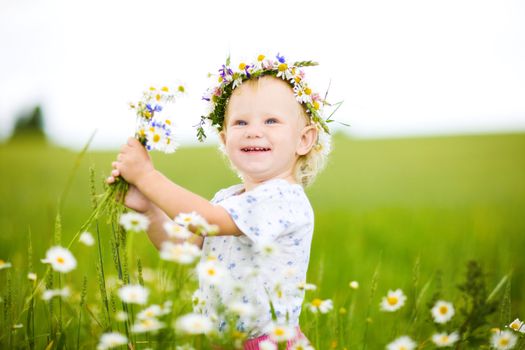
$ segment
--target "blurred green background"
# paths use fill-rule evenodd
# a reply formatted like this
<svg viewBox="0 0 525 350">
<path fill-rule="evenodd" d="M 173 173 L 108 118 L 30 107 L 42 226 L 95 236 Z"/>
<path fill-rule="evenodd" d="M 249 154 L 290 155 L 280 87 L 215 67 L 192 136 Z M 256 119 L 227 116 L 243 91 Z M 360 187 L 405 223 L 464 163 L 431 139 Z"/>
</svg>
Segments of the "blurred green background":
<svg viewBox="0 0 525 350">
<path fill-rule="evenodd" d="M 370 282 L 375 269 L 379 265 L 378 289 L 371 305 L 376 310 L 381 297 L 389 289 L 402 288 L 410 294 L 415 263 L 419 258 L 420 286 L 431 280 L 438 269 L 443 273 L 443 297 L 453 299 L 458 293 L 456 287 L 465 272 L 465 263 L 470 259 L 477 259 L 486 271 L 490 291 L 507 272 L 512 272 L 512 317 L 524 317 L 525 266 L 523 256 L 525 241 L 525 133 L 390 139 L 353 139 L 337 133 L 333 140 L 333 150 L 327 167 L 307 192 L 315 212 L 315 231 L 310 260 L 309 281 L 320 285 L 314 296 L 339 300 L 348 293 L 350 280 L 360 281 L 356 314 L 364 319 L 369 299 Z M 13 263 L 13 279 L 26 279 L 28 231 L 32 231 L 34 248 L 32 262 L 40 276 L 45 267 L 39 262 L 53 241 L 53 230 L 59 199 L 71 178 L 70 189 L 61 205 L 64 244 L 69 242 L 91 212 L 89 174 L 89 168 L 94 166 L 100 193 L 102 183 L 118 151 L 90 152 L 78 159 L 78 153 L 54 146 L 41 138 L 21 137 L 14 141 L 0 145 L 0 198 L 0 258 Z M 239 181 L 216 147 L 182 148 L 172 155 L 152 154 L 156 167 L 177 183 L 207 198 L 211 198 L 217 190 Z M 83 273 L 94 276 L 95 249 L 75 244 L 72 248 L 79 261 L 78 272 L 68 275 L 68 279 L 79 286 Z M 145 266 L 157 266 L 158 256 L 145 235 L 135 239 L 133 255 L 141 258 Z M 109 262 L 110 249 L 108 242 L 103 248 Z M 96 280 L 93 276 L 90 281 L 96 294 Z"/>
</svg>

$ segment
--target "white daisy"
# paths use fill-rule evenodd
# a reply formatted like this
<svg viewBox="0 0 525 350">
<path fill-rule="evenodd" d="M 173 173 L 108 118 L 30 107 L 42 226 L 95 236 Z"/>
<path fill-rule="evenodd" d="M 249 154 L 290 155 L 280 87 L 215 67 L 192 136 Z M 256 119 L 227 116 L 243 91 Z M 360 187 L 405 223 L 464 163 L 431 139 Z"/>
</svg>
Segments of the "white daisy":
<svg viewBox="0 0 525 350">
<path fill-rule="evenodd" d="M 290 349 L 293 350 L 314 350 L 314 349 L 308 341 L 309 340 L 307 340 L 303 338 L 293 344 Z"/>
<path fill-rule="evenodd" d="M 266 328 L 266 332 L 269 336 L 272 341 L 280 342 L 287 341 L 293 339 L 296 335 L 296 331 L 294 327 L 287 325 L 281 325 L 271 322 Z"/>
<path fill-rule="evenodd" d="M 175 324 L 175 328 L 184 333 L 191 334 L 206 334 L 211 331 L 213 326 L 211 320 L 206 316 L 199 314 L 194 313 L 190 313 L 180 317 L 176 320 Z"/>
<path fill-rule="evenodd" d="M 175 217 L 174 222 L 187 228 L 190 225 L 198 225 L 205 221 L 203 217 L 198 214 L 194 211 L 190 213 L 181 213 Z"/>
<path fill-rule="evenodd" d="M 194 350 L 196 349 L 189 344 L 185 344 L 183 345 L 177 345 L 175 349 L 178 350 Z"/>
<path fill-rule="evenodd" d="M 442 324 L 447 322 L 454 316 L 455 312 L 454 308 L 452 303 L 440 300 L 439 300 L 431 310 L 431 312 L 435 322 L 438 323 Z"/>
<path fill-rule="evenodd" d="M 314 284 L 307 283 L 304 281 L 302 282 L 300 282 L 297 287 L 300 290 L 316 290 L 317 288 L 318 287 Z"/>
<path fill-rule="evenodd" d="M 31 272 L 27 274 L 27 278 L 32 281 L 34 281 L 38 278 L 37 277 L 36 273 Z"/>
<path fill-rule="evenodd" d="M 124 227 L 125 231 L 140 232 L 146 231 L 149 225 L 149 219 L 145 215 L 138 213 L 133 212 L 129 212 L 121 215 L 119 223 Z"/>
<path fill-rule="evenodd" d="M 159 321 L 155 318 L 143 318 L 145 319 L 140 319 L 136 321 L 136 322 L 132 327 L 132 332 L 136 333 L 153 332 L 157 331 L 160 329 L 164 328 L 165 324 L 164 323 Z"/>
<path fill-rule="evenodd" d="M 147 303 L 149 293 L 148 289 L 140 285 L 136 284 L 129 284 L 131 285 L 126 285 L 122 287 L 118 290 L 118 294 L 121 300 L 126 303 L 131 303 L 143 305 Z"/>
<path fill-rule="evenodd" d="M 109 333 L 104 333 L 101 337 L 98 345 L 97 346 L 97 350 L 104 350 L 108 349 L 127 344 L 128 340 L 127 337 L 120 333 L 116 332 L 111 332 Z"/>
<path fill-rule="evenodd" d="M 234 302 L 230 302 L 227 306 L 230 311 L 241 317 L 251 317 L 255 312 L 253 305 L 239 301 L 232 301 Z"/>
<path fill-rule="evenodd" d="M 0 260 L 0 270 L 10 268 L 12 267 L 12 264 L 1 259 Z"/>
<path fill-rule="evenodd" d="M 70 296 L 70 289 L 67 287 L 65 287 L 61 289 L 57 289 L 45 290 L 42 294 L 42 299 L 46 301 L 50 300 L 54 297 L 60 297 L 64 299 Z"/>
<path fill-rule="evenodd" d="M 19 329 L 23 328 L 23 324 L 19 323 L 20 324 L 14 324 L 12 327 L 12 329 Z"/>
<path fill-rule="evenodd" d="M 128 314 L 124 311 L 121 310 L 117 312 L 115 316 L 115 319 L 120 322 L 123 322 L 128 320 Z"/>
<path fill-rule="evenodd" d="M 169 222 L 165 222 L 163 226 L 169 237 L 185 240 L 191 237 L 192 233 L 185 227 L 171 221 L 167 221 Z"/>
<path fill-rule="evenodd" d="M 278 349 L 276 344 L 273 342 L 269 340 L 262 340 L 258 345 L 260 350 L 276 350 Z"/>
<path fill-rule="evenodd" d="M 387 350 L 411 350 L 415 349 L 416 345 L 417 345 L 410 337 L 406 336 L 402 336 L 387 345 Z"/>
<path fill-rule="evenodd" d="M 163 310 L 162 309 L 159 305 L 155 304 L 148 307 L 137 314 L 137 318 L 140 320 L 148 319 L 149 318 L 154 318 L 162 315 L 163 314 Z"/>
<path fill-rule="evenodd" d="M 518 331 L 522 333 L 525 333 L 525 326 L 524 322 L 520 321 L 519 318 L 517 318 L 509 325 L 507 326 L 510 328 L 514 330 L 514 331 Z"/>
<path fill-rule="evenodd" d="M 54 270 L 60 272 L 66 273 L 76 268 L 77 262 L 75 258 L 69 250 L 65 248 L 59 246 L 55 246 L 46 251 L 46 258 L 41 260 L 44 263 L 49 263 Z"/>
<path fill-rule="evenodd" d="M 451 346 L 459 340 L 459 334 L 456 332 L 449 334 L 445 333 L 439 333 L 435 334 L 432 336 L 432 340 L 437 347 L 447 347 Z"/>
<path fill-rule="evenodd" d="M 394 290 L 396 291 L 389 290 L 386 297 L 383 297 L 382 301 L 380 305 L 381 306 L 381 310 L 384 311 L 392 312 L 397 310 L 403 306 L 406 300 L 406 296 L 403 293 L 401 289 Z"/>
<path fill-rule="evenodd" d="M 503 330 L 505 331 L 500 331 L 493 334 L 491 338 L 491 344 L 495 349 L 502 350 L 512 349 L 516 344 L 517 340 L 517 338 L 515 334 L 508 330 Z"/>
<path fill-rule="evenodd" d="M 79 242 L 80 242 L 87 246 L 93 246 L 95 242 L 95 241 L 91 233 L 87 232 L 82 232 L 79 238 Z"/>
<path fill-rule="evenodd" d="M 224 282 L 224 277 L 226 273 L 224 268 L 218 261 L 212 260 L 207 260 L 209 261 L 202 262 L 197 265 L 197 271 L 200 279 L 210 284 L 214 285 L 218 285 Z"/>
<path fill-rule="evenodd" d="M 323 314 L 327 313 L 333 309 L 333 304 L 332 300 L 328 299 L 326 300 L 322 300 L 317 298 L 313 300 L 312 301 L 312 302 L 308 304 L 308 306 L 311 312 L 315 313 L 319 312 Z"/>
<path fill-rule="evenodd" d="M 189 264 L 193 263 L 196 259 L 200 257 L 201 253 L 200 249 L 196 245 L 186 242 L 179 244 L 167 241 L 162 243 L 161 248 L 160 255 L 161 259 L 176 262 L 180 264 Z"/>
<path fill-rule="evenodd" d="M 352 281 L 349 283 L 349 287 L 355 290 L 357 290 L 359 287 L 359 283 L 356 281 Z"/>
</svg>

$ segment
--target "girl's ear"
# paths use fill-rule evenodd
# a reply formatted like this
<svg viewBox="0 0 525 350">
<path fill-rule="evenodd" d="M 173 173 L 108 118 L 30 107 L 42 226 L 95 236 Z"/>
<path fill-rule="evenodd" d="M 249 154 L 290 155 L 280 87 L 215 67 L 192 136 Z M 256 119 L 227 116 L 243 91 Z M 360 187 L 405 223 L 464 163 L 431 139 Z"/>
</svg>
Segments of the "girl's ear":
<svg viewBox="0 0 525 350">
<path fill-rule="evenodd" d="M 219 137 L 220 141 L 224 147 L 225 145 L 226 147 L 226 133 L 224 129 L 219 132 Z"/>
<path fill-rule="evenodd" d="M 317 127 L 313 125 L 309 125 L 304 128 L 301 133 L 300 140 L 297 148 L 296 153 L 300 156 L 307 154 L 317 141 L 318 135 L 318 131 Z"/>
</svg>

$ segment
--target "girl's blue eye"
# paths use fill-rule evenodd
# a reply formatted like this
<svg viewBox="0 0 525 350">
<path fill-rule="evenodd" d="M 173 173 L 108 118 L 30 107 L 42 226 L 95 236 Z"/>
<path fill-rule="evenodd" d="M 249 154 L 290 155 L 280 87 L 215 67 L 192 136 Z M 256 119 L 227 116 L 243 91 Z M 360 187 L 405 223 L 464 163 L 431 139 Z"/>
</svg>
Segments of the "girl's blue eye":
<svg viewBox="0 0 525 350">
<path fill-rule="evenodd" d="M 242 120 L 237 120 L 235 123 L 235 125 L 246 125 L 246 122 Z"/>
<path fill-rule="evenodd" d="M 273 124 L 277 123 L 277 119 L 273 118 L 271 118 L 265 121 L 267 122 L 265 123 L 269 124 Z"/>
</svg>

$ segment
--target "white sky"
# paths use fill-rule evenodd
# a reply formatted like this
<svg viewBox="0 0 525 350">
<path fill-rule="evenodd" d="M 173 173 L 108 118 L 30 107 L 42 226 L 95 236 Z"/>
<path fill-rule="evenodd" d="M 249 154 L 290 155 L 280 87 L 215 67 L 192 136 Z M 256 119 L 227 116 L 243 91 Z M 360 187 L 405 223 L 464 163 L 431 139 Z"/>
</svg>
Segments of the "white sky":
<svg viewBox="0 0 525 350">
<path fill-rule="evenodd" d="M 307 69 L 307 78 L 314 90 L 324 93 L 331 78 L 330 102 L 346 101 L 333 118 L 352 125 L 344 130 L 354 136 L 371 137 L 453 133 L 525 130 L 525 3 L 521 1 L 471 1 L 451 0 L 429 1 L 221 1 L 129 1 L 1 0 L 0 5 L 0 138 L 8 137 L 16 115 L 38 103 L 43 104 L 47 132 L 59 144 L 80 148 L 94 130 L 98 129 L 93 148 L 117 147 L 134 131 L 134 113 L 128 110 L 127 102 L 138 99 L 143 89 L 152 85 L 171 85 L 182 80 L 189 90 L 188 96 L 177 104 L 182 143 L 195 141 L 193 125 L 205 111 L 201 96 L 210 84 L 206 74 L 217 70 L 230 52 L 235 65 L 242 60 L 250 61 L 259 53 L 273 55 L 279 52 L 291 61 L 309 59 L 318 61 L 321 66 Z"/>
</svg>

